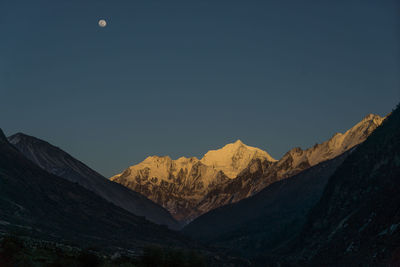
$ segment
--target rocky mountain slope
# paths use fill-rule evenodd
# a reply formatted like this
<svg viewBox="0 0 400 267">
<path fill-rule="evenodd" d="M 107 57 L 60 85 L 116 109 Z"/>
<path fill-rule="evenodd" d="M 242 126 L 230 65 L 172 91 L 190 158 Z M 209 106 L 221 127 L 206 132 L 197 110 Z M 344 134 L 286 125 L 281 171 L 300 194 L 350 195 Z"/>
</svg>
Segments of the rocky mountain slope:
<svg viewBox="0 0 400 267">
<path fill-rule="evenodd" d="M 82 247 L 93 246 L 100 246 L 104 248 L 123 247 L 133 250 L 150 243 L 158 243 L 168 245 L 186 246 L 190 245 L 176 233 L 169 230 L 165 227 L 154 224 L 141 217 L 136 216 L 123 209 L 118 207 L 79 185 L 49 173 L 29 160 L 13 146 L 9 143 L 0 129 L 0 232 L 10 232 L 25 233 L 31 237 L 50 240 L 58 242 L 72 242 Z"/>
<path fill-rule="evenodd" d="M 295 148 L 286 153 L 279 161 L 273 162 L 265 161 L 259 159 L 251 161 L 248 167 L 241 172 L 236 178 L 231 180 L 226 183 L 218 185 L 203 198 L 199 205 L 202 210 L 210 210 L 227 204 L 234 203 L 257 193 L 267 186 L 277 181 L 290 177 L 326 160 L 331 159 L 343 153 L 356 145 L 362 143 L 381 123 L 385 119 L 377 115 L 370 114 L 350 129 L 343 134 L 339 133 L 335 134 L 332 138 L 320 144 L 316 144 L 311 148 L 304 150 L 300 148 Z"/>
<path fill-rule="evenodd" d="M 119 183 L 142 194 L 163 206 L 169 210 L 173 216 L 179 220 L 189 220 L 204 212 L 196 207 L 201 200 L 207 193 L 218 185 L 224 183 L 233 178 L 245 168 L 252 160 L 259 159 L 269 162 L 275 161 L 268 153 L 256 148 L 245 145 L 239 140 L 234 143 L 229 144 L 218 150 L 210 151 L 200 160 L 194 157 L 190 158 L 182 157 L 176 160 L 173 160 L 167 156 L 161 157 L 155 156 L 149 157 L 137 165 L 131 166 L 122 173 L 111 178 L 112 181 Z"/>
<path fill-rule="evenodd" d="M 278 247 L 294 237 L 301 229 L 305 221 L 306 215 L 311 208 L 317 203 L 330 176 L 348 155 L 349 151 L 331 160 L 325 161 L 289 178 L 279 181 L 268 186 L 253 196 L 242 200 L 238 202 L 217 208 L 197 218 L 184 228 L 183 232 L 195 239 L 201 240 L 212 246 L 225 248 L 236 255 L 248 256 L 254 256 L 261 252 Z"/>
<path fill-rule="evenodd" d="M 168 211 L 142 195 L 116 183 L 110 181 L 81 162 L 57 147 L 37 138 L 20 133 L 8 137 L 8 141 L 13 145 L 25 156 L 43 169 L 53 174 L 73 182 L 77 183 L 116 205 L 136 215 L 145 217 L 149 220 L 157 224 L 166 225 L 172 229 L 178 229 L 179 225 L 174 218 L 170 215 Z"/>
<path fill-rule="evenodd" d="M 207 152 L 201 160 L 194 158 L 181 158 L 177 160 L 172 160 L 168 157 L 150 157 L 141 163 L 130 167 L 123 172 L 110 179 L 144 195 L 169 210 L 176 219 L 188 222 L 205 213 L 215 208 L 242 200 L 255 194 L 274 182 L 290 177 L 315 165 L 326 160 L 332 159 L 364 141 L 382 122 L 383 118 L 377 115 L 370 114 L 343 134 L 339 133 L 334 135 L 331 139 L 306 150 L 295 148 L 286 153 L 279 161 L 275 160 L 266 152 L 259 149 L 247 146 L 240 141 L 227 145 L 221 149 Z"/>
<path fill-rule="evenodd" d="M 298 239 L 285 249 L 277 260 L 278 253 L 271 255 L 273 262 L 284 261 L 305 265 L 326 266 L 399 266 L 400 262 L 400 134 L 400 104 L 375 132 L 347 158 L 331 177 L 318 204 L 312 209 L 308 217 L 307 222 Z"/>
</svg>

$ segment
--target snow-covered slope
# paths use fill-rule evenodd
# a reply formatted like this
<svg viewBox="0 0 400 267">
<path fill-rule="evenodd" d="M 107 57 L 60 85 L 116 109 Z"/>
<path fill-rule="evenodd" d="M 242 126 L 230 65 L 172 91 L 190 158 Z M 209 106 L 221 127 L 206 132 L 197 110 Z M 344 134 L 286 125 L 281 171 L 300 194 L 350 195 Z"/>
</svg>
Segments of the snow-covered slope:
<svg viewBox="0 0 400 267">
<path fill-rule="evenodd" d="M 304 151 L 297 149 L 292 153 L 294 164 L 296 166 L 300 162 L 308 161 L 311 166 L 313 166 L 321 162 L 326 160 L 331 159 L 339 155 L 358 144 L 362 142 L 383 122 L 384 118 L 373 114 L 368 114 L 363 120 L 358 123 L 353 127 L 344 133 L 337 133 L 330 139 L 322 144 L 318 144 L 311 148 Z"/>
<path fill-rule="evenodd" d="M 332 159 L 364 141 L 385 119 L 377 115 L 370 114 L 343 134 L 337 133 L 329 140 L 306 150 L 295 148 L 286 153 L 279 161 L 275 160 L 266 152 L 260 149 L 243 144 L 240 140 L 226 145 L 222 149 L 208 151 L 202 159 L 182 157 L 174 161 L 167 156 L 163 157 L 152 156 L 137 165 L 131 166 L 122 173 L 110 178 L 114 181 L 139 192 L 169 210 L 176 219 L 184 221 L 189 221 L 215 208 L 244 199 L 257 193 L 272 183 L 292 176 L 321 162 Z"/>
<path fill-rule="evenodd" d="M 271 162 L 277 161 L 266 152 L 260 149 L 243 144 L 239 139 L 234 143 L 228 144 L 222 148 L 217 150 L 211 150 L 207 152 L 201 160 L 202 163 L 208 166 L 212 166 L 214 169 L 223 171 L 225 175 L 232 179 L 236 177 L 243 169 L 247 167 L 251 160 L 258 159 L 267 160 Z"/>
<path fill-rule="evenodd" d="M 176 160 L 172 160 L 169 156 L 149 156 L 142 162 L 136 165 L 130 167 L 122 173 L 111 178 L 111 180 L 114 180 L 121 176 L 128 177 L 150 177 L 150 182 L 155 186 L 160 186 L 166 182 L 170 182 L 175 176 L 184 186 L 191 182 L 190 180 L 182 180 L 188 173 L 190 177 L 199 176 L 197 181 L 201 181 L 204 187 L 206 187 L 216 179 L 218 172 L 215 168 L 212 168 L 203 164 L 196 157 L 188 158 L 182 157 Z M 136 182 L 143 185 L 147 182 L 147 179 L 136 179 Z"/>
<path fill-rule="evenodd" d="M 236 178 L 229 181 L 214 188 L 214 190 L 204 197 L 197 208 L 203 210 L 211 210 L 224 205 L 236 202 L 253 195 L 257 193 L 269 185 L 275 182 L 295 175 L 317 164 L 326 160 L 332 159 L 364 141 L 385 119 L 377 115 L 370 114 L 350 129 L 343 134 L 337 133 L 327 141 L 316 145 L 306 150 L 299 148 L 293 148 L 282 157 L 279 161 L 271 162 L 259 160 L 253 160 Z"/>
<path fill-rule="evenodd" d="M 175 218 L 179 220 L 185 220 L 192 219 L 204 212 L 197 211 L 195 207 L 208 192 L 216 186 L 236 177 L 238 173 L 245 169 L 252 160 L 259 159 L 273 162 L 275 161 L 268 153 L 257 148 L 251 147 L 244 144 L 239 140 L 235 142 L 227 145 L 220 149 L 207 152 L 201 160 L 194 157 L 188 158 L 182 157 L 176 160 L 172 160 L 169 156 L 153 156 L 147 157 L 144 161 L 127 169 L 122 173 L 110 178 L 111 180 L 124 185 L 144 195 L 168 209 Z"/>
</svg>

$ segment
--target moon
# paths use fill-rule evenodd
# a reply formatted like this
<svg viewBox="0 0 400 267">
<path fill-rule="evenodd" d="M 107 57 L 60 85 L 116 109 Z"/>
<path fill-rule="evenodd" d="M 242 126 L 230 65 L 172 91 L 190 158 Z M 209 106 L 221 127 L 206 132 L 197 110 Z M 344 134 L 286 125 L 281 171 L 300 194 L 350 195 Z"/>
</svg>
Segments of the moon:
<svg viewBox="0 0 400 267">
<path fill-rule="evenodd" d="M 103 28 L 107 26 L 107 22 L 103 19 L 101 19 L 98 21 L 98 25 L 102 28 Z"/>
</svg>

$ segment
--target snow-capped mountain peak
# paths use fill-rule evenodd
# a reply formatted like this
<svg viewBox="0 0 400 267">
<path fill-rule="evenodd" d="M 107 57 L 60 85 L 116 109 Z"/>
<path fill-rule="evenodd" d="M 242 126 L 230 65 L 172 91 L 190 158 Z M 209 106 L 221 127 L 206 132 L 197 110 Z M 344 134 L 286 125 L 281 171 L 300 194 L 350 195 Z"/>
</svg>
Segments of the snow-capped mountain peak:
<svg viewBox="0 0 400 267">
<path fill-rule="evenodd" d="M 228 144 L 221 148 L 222 149 L 208 151 L 201 160 L 202 163 L 206 165 L 222 171 L 230 178 L 235 178 L 243 169 L 247 167 L 251 160 L 256 159 L 260 159 L 267 160 L 272 162 L 276 161 L 266 152 L 260 149 L 253 147 L 245 145 L 241 140 L 237 140 L 236 142 Z"/>
<path fill-rule="evenodd" d="M 334 134 L 329 140 L 305 150 L 298 147 L 289 151 L 278 161 L 271 157 L 267 152 L 255 147 L 248 146 L 240 140 L 228 144 L 219 149 L 208 151 L 201 159 L 181 157 L 174 161 L 168 156 L 161 157 L 155 156 L 146 158 L 143 162 L 128 168 L 121 174 L 115 176 L 110 179 L 124 185 L 144 195 L 169 210 L 176 219 L 186 221 L 191 220 L 212 209 L 237 201 L 255 194 L 273 182 L 290 177 L 319 163 L 336 157 L 362 142 L 381 124 L 384 119 L 377 115 L 370 114 L 346 132 Z"/>
<path fill-rule="evenodd" d="M 300 164 L 313 166 L 321 162 L 335 157 L 341 154 L 366 140 L 366 139 L 383 121 L 385 118 L 378 115 L 370 114 L 344 133 L 336 133 L 328 140 L 320 144 L 317 144 L 310 148 L 305 150 L 298 148 L 294 148 L 285 154 L 285 156 L 280 160 L 279 164 L 283 164 L 289 156 L 290 158 L 292 168 L 297 168 Z"/>
<path fill-rule="evenodd" d="M 236 142 L 228 144 L 220 149 L 208 151 L 201 160 L 194 157 L 183 157 L 173 160 L 168 156 L 150 156 L 140 163 L 130 167 L 123 172 L 110 178 L 111 180 L 129 187 L 134 190 L 142 193 L 154 201 L 161 204 L 165 207 L 179 220 L 185 219 L 188 214 L 193 212 L 193 208 L 201 199 L 205 195 L 216 186 L 236 177 L 241 171 L 247 167 L 252 160 L 257 159 L 271 161 L 275 161 L 268 153 L 257 148 L 248 146 L 238 139 Z"/>
</svg>

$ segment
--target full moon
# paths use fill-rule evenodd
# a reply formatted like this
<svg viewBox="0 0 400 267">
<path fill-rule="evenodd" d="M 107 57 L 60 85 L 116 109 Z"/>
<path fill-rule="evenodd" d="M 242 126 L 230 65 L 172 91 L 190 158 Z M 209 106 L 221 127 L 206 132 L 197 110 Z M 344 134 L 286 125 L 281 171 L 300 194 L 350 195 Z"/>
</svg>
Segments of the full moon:
<svg viewBox="0 0 400 267">
<path fill-rule="evenodd" d="M 107 26 L 107 22 L 103 19 L 102 19 L 98 21 L 98 25 L 103 28 Z"/>
</svg>

